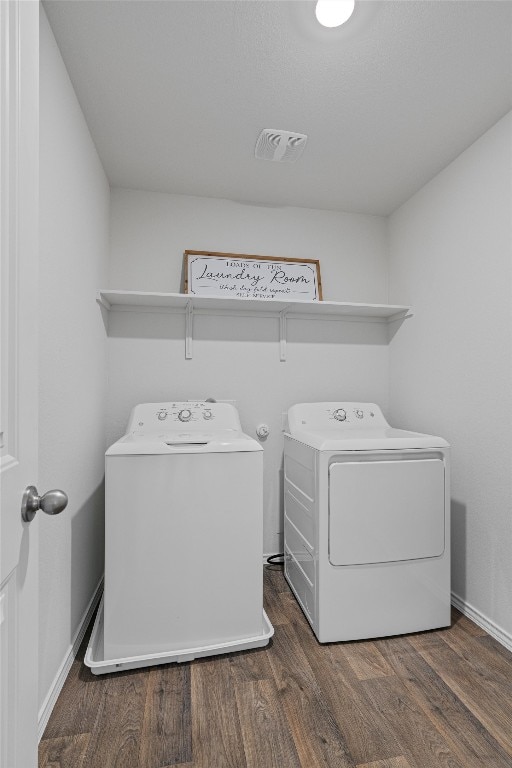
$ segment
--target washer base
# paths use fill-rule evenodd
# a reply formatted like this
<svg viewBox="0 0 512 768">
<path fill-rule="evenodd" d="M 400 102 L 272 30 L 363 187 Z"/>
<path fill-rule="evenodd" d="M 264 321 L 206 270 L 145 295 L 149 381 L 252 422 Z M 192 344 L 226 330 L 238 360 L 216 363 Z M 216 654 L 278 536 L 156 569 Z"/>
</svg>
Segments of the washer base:
<svg viewBox="0 0 512 768">
<path fill-rule="evenodd" d="M 265 611 L 262 612 L 262 634 L 258 636 L 245 638 L 227 642 L 194 648 L 188 648 L 150 655 L 143 655 L 114 659 L 104 659 L 103 630 L 104 606 L 102 597 L 84 660 L 85 664 L 90 668 L 92 673 L 97 675 L 163 664 L 188 662 L 196 658 L 236 652 L 267 645 L 275 631 Z"/>
</svg>

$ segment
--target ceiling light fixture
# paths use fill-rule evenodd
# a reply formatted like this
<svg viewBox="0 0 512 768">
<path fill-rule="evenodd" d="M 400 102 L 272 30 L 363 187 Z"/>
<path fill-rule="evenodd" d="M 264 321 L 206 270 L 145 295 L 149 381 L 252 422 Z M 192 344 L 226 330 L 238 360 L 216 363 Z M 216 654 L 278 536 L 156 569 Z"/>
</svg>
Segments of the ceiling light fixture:
<svg viewBox="0 0 512 768">
<path fill-rule="evenodd" d="M 324 26 L 332 28 L 340 26 L 346 22 L 352 16 L 355 5 L 355 0 L 318 0 L 315 11 L 316 17 L 319 23 Z"/>
</svg>

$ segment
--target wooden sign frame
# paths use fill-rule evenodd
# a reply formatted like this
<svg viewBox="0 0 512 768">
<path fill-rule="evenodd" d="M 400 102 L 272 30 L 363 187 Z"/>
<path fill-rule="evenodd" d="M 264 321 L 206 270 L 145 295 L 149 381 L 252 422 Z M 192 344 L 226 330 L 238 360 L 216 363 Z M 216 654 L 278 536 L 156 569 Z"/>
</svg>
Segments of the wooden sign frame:
<svg viewBox="0 0 512 768">
<path fill-rule="evenodd" d="M 184 293 L 194 295 L 241 298 L 254 298 L 269 301 L 283 299 L 291 301 L 322 301 L 322 287 L 319 260 L 191 250 L 185 250 L 184 255 Z M 201 268 L 202 275 L 195 275 L 193 270 Z M 216 271 L 208 270 L 208 265 L 214 263 Z"/>
</svg>

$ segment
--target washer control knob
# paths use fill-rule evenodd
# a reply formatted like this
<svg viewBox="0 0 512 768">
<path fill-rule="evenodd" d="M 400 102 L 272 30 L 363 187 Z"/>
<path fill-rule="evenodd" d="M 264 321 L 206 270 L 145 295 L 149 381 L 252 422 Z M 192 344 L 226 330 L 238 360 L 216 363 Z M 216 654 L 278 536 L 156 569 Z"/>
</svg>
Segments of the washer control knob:
<svg viewBox="0 0 512 768">
<path fill-rule="evenodd" d="M 158 419 L 163 421 L 164 420 L 167 418 L 168 414 L 168 412 L 167 411 L 162 409 L 163 410 L 158 411 L 157 414 Z"/>
<path fill-rule="evenodd" d="M 341 408 L 334 410 L 333 415 L 336 420 L 341 421 L 345 421 L 347 416 L 345 410 Z"/>
<path fill-rule="evenodd" d="M 182 409 L 178 414 L 178 419 L 182 422 L 189 422 L 192 416 L 192 411 L 189 409 Z"/>
<path fill-rule="evenodd" d="M 357 408 L 354 412 L 355 414 L 358 419 L 362 419 L 364 415 L 364 413 L 362 410 L 358 409 Z"/>
<path fill-rule="evenodd" d="M 208 420 L 212 419 L 213 417 L 212 411 L 209 409 L 203 411 L 203 419 Z"/>
</svg>

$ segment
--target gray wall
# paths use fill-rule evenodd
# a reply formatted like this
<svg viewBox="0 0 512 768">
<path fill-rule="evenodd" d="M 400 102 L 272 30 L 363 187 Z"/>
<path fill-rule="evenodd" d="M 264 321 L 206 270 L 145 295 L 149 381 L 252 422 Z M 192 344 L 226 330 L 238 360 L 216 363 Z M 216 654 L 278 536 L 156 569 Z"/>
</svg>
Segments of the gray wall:
<svg viewBox="0 0 512 768">
<path fill-rule="evenodd" d="M 452 544 L 453 554 L 452 587 L 455 594 L 512 641 L 512 480 L 511 471 L 512 449 L 512 225 L 512 114 L 507 115 L 391 216 L 389 223 L 390 265 L 390 300 L 413 304 L 415 314 L 396 335 L 390 346 L 390 402 L 392 419 L 397 425 L 444 436 L 452 444 Z"/>
<path fill-rule="evenodd" d="M 61 487 L 69 494 L 69 506 L 58 518 L 45 517 L 40 526 L 40 662 L 39 705 L 43 705 L 70 647 L 103 570 L 103 526 L 104 422 L 106 399 L 106 335 L 101 313 L 95 302 L 96 289 L 105 282 L 108 257 L 109 186 L 44 12 L 41 6 L 40 35 L 40 314 L 39 490 Z"/>
</svg>

